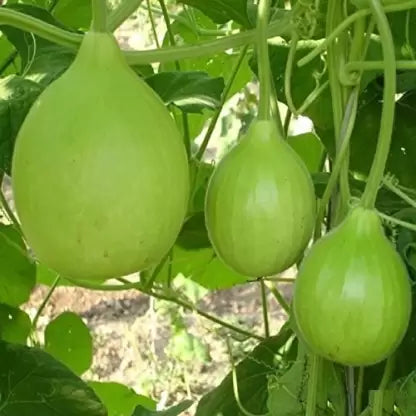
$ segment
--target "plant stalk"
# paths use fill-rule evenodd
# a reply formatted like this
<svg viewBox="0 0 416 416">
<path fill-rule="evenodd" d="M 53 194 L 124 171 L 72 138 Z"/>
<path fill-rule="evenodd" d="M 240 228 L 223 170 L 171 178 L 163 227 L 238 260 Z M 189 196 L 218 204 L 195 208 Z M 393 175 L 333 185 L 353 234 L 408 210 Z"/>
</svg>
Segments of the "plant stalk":
<svg viewBox="0 0 416 416">
<path fill-rule="evenodd" d="M 122 0 L 117 8 L 112 12 L 108 15 L 107 22 L 108 31 L 113 32 L 137 10 L 140 6 L 143 0 Z"/>
<path fill-rule="evenodd" d="M 107 30 L 107 9 L 106 0 L 92 0 L 92 9 L 93 15 L 91 27 L 91 30 L 95 32 L 100 32 L 105 33 Z"/>
<path fill-rule="evenodd" d="M 362 205 L 366 208 L 370 209 L 374 207 L 379 187 L 382 180 L 389 152 L 394 124 L 395 108 L 396 82 L 396 72 L 395 49 L 394 42 L 387 18 L 382 7 L 380 0 L 369 0 L 369 4 L 379 31 L 385 64 L 384 75 L 383 105 L 380 123 L 380 128 L 376 153 L 374 159 L 368 178 L 367 184 L 362 197 Z"/>
</svg>

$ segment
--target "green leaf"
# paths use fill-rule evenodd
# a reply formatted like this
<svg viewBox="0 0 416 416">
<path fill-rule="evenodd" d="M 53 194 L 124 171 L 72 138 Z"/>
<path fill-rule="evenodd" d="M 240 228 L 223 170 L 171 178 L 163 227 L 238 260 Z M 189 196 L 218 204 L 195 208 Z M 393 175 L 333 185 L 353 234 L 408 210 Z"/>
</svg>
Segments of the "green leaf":
<svg viewBox="0 0 416 416">
<path fill-rule="evenodd" d="M 312 133 L 307 133 L 289 137 L 288 139 L 288 143 L 298 154 L 301 157 L 309 171 L 312 173 L 320 172 L 322 167 L 323 158 L 325 149 L 319 138 L 316 134 L 311 132 Z"/>
<path fill-rule="evenodd" d="M 204 0 L 179 0 L 183 3 L 199 9 L 216 23 L 223 24 L 231 20 L 235 21 L 244 27 L 249 28 L 252 26 L 248 12 L 248 3 L 252 3 L 245 0 L 212 0 L 208 1 Z"/>
<path fill-rule="evenodd" d="M 132 416 L 177 416 L 181 414 L 186 410 L 192 405 L 192 401 L 185 401 L 167 410 L 161 411 L 153 411 L 146 409 L 140 405 L 136 407 L 136 408 Z"/>
<path fill-rule="evenodd" d="M 400 410 L 400 414 L 405 415 L 411 415 L 416 414 L 416 372 L 413 371 L 410 375 L 400 380 L 395 383 L 396 388 L 395 391 L 395 401 L 397 405 Z"/>
<path fill-rule="evenodd" d="M 76 376 L 66 367 L 48 354 L 41 350 L 18 345 L 0 342 L 0 411 L 3 416 L 31 416 L 35 415 L 48 416 L 107 416 L 106 410 L 91 388 L 86 385 L 81 379 Z"/>
<path fill-rule="evenodd" d="M 219 106 L 222 92 L 224 88 L 224 80 L 221 78 L 211 78 L 206 72 L 162 72 L 146 78 L 148 85 L 153 88 L 167 105 L 173 104 L 186 112 L 195 113 L 201 113 L 204 108 L 214 109 Z"/>
<path fill-rule="evenodd" d="M 122 384 L 110 382 L 92 382 L 92 381 L 87 384 L 94 390 L 96 394 L 106 407 L 108 412 L 108 416 L 130 416 L 138 404 L 148 409 L 151 410 L 156 410 L 156 402 L 149 398 L 138 394 L 132 389 Z"/>
<path fill-rule="evenodd" d="M 26 344 L 26 340 L 30 332 L 31 328 L 31 321 L 28 315 L 23 311 L 19 309 L 2 304 L 0 304 L 0 339 L 7 342 L 14 343 L 22 344 Z"/>
<path fill-rule="evenodd" d="M 205 224 L 205 219 L 204 212 L 198 212 L 187 220 L 184 224 L 180 233 L 177 240 L 176 244 L 182 248 L 187 250 L 207 248 L 212 247 L 210 242 Z"/>
<path fill-rule="evenodd" d="M 252 413 L 260 415 L 267 412 L 267 404 L 268 392 L 267 388 L 268 376 L 274 373 L 277 369 L 276 354 L 287 342 L 292 335 L 292 331 L 288 325 L 284 325 L 278 336 L 271 337 L 258 345 L 236 368 L 237 379 L 240 397 L 242 404 L 246 410 Z M 232 375 L 230 372 L 219 386 L 204 396 L 200 401 L 197 408 L 196 416 L 238 416 L 242 415 L 235 399 L 233 388 Z"/>
<path fill-rule="evenodd" d="M 70 312 L 64 312 L 48 324 L 45 330 L 45 351 L 46 351 L 69 367 L 75 373 L 80 375 L 90 368 L 92 361 L 92 340 L 90 332 L 88 328 L 82 320 L 77 314 Z"/>
<path fill-rule="evenodd" d="M 191 176 L 192 190 L 189 205 L 189 212 L 194 213 L 203 212 L 205 204 L 205 197 L 209 181 L 211 177 L 214 170 L 214 165 L 193 160 L 192 159 L 190 169 L 191 167 Z"/>
<path fill-rule="evenodd" d="M 31 261 L 27 255 L 24 244 L 20 236 L 13 226 L 8 226 L 0 223 L 0 303 L 15 307 L 24 303 L 28 300 L 35 283 L 36 269 L 35 264 Z"/>
<path fill-rule="evenodd" d="M 411 10 L 392 13 L 388 13 L 388 17 L 395 44 L 397 59 L 409 59 L 413 60 L 416 59 L 416 11 L 412 9 Z"/>
<path fill-rule="evenodd" d="M 176 360 L 183 362 L 203 363 L 208 361 L 209 357 L 207 346 L 201 342 L 198 338 L 189 333 L 184 327 L 180 329 L 176 330 L 174 334 L 170 338 L 167 350 L 168 354 Z"/>
<path fill-rule="evenodd" d="M 61 22 L 65 25 L 71 27 L 75 29 L 88 29 L 90 25 L 92 16 L 91 6 L 92 2 L 83 0 L 59 0 L 56 6 L 53 11 L 53 15 L 57 20 Z"/>
<path fill-rule="evenodd" d="M 18 133 L 19 129 L 32 105 L 43 89 L 36 83 L 14 75 L 12 75 L 0 80 L 0 172 L 5 172 L 10 173 L 12 157 L 15 139 Z"/>
</svg>

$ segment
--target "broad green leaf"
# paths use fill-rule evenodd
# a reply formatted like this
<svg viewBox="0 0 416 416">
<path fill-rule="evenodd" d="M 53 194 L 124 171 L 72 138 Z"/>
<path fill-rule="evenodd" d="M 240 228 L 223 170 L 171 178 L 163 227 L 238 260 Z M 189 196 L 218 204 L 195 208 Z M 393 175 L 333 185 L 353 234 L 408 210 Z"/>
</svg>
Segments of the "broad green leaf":
<svg viewBox="0 0 416 416">
<path fill-rule="evenodd" d="M 203 0 L 179 0 L 183 3 L 199 9 L 216 23 L 223 24 L 231 20 L 235 21 L 244 27 L 252 27 L 248 12 L 248 4 L 252 3 L 251 1 L 243 0 L 209 0 L 211 1 Z"/>
<path fill-rule="evenodd" d="M 92 16 L 91 7 L 92 2 L 84 0 L 59 0 L 56 6 L 53 11 L 53 15 L 57 20 L 61 22 L 65 25 L 71 27 L 75 29 L 88 29 L 90 25 Z"/>
<path fill-rule="evenodd" d="M 64 312 L 48 324 L 45 330 L 45 351 L 47 352 L 66 365 L 75 373 L 80 375 L 86 371 L 90 366 L 92 362 L 92 338 L 89 329 L 77 314 L 70 312 Z"/>
<path fill-rule="evenodd" d="M 406 263 L 408 267 L 410 273 L 415 280 L 416 278 L 416 232 L 398 225 L 394 227 L 396 231 L 396 237 L 395 237 L 397 249 Z M 408 222 L 416 225 L 416 208 L 406 208 L 401 210 L 394 214 L 394 217 L 402 221 Z"/>
<path fill-rule="evenodd" d="M 5 172 L 10 173 L 12 157 L 15 139 L 18 133 L 19 129 L 32 105 L 43 89 L 36 83 L 14 75 L 12 75 L 0 80 L 0 172 Z"/>
<path fill-rule="evenodd" d="M 414 371 L 404 378 L 399 380 L 395 383 L 395 400 L 397 405 L 400 410 L 400 414 L 405 416 L 410 415 L 416 414 L 416 372 Z"/>
<path fill-rule="evenodd" d="M 391 147 L 386 167 L 386 171 L 396 176 L 402 186 L 415 187 L 416 167 L 414 161 L 416 158 L 416 126 L 414 122 L 416 114 L 416 94 L 409 94 L 397 102 L 395 116 L 395 121 Z M 350 169 L 364 176 L 368 174 L 375 153 L 380 125 L 379 126 L 382 108 L 382 103 L 376 100 L 360 107 L 351 140 L 350 165 Z M 324 141 L 327 139 L 320 135 L 321 139 Z"/>
<path fill-rule="evenodd" d="M 140 405 L 136 407 L 136 408 L 132 416 L 176 416 L 180 415 L 192 405 L 192 401 L 185 401 L 181 403 L 166 410 L 160 411 L 155 411 L 149 410 Z"/>
<path fill-rule="evenodd" d="M 36 283 L 41 284 L 48 286 L 52 286 L 58 276 L 56 272 L 41 263 L 36 263 Z M 58 286 L 75 286 L 70 282 L 61 276 L 58 283 Z"/>
<path fill-rule="evenodd" d="M 66 367 L 44 351 L 34 348 L 0 342 L 0 407 L 2 416 L 32 416 L 36 415 L 45 416 L 107 416 L 107 412 L 103 405 L 90 387 L 74 374 Z"/>
<path fill-rule="evenodd" d="M 156 404 L 152 399 L 138 394 L 132 389 L 122 384 L 110 382 L 91 382 L 93 381 L 87 383 L 94 391 L 98 397 L 106 407 L 108 412 L 108 416 L 131 416 L 136 406 L 140 405 L 150 410 L 156 410 Z"/>
<path fill-rule="evenodd" d="M 416 10 L 410 9 L 411 10 L 392 13 L 387 14 L 394 39 L 397 59 L 405 59 L 416 60 Z"/>
<path fill-rule="evenodd" d="M 146 82 L 155 90 L 167 105 L 173 104 L 181 109 L 185 112 L 196 113 L 201 113 L 204 108 L 214 109 L 219 106 L 222 92 L 224 88 L 224 80 L 221 78 L 213 78 L 204 72 L 162 72 L 146 78 Z"/>
<path fill-rule="evenodd" d="M 276 354 L 287 342 L 292 334 L 291 330 L 286 324 L 277 336 L 272 337 L 262 342 L 236 367 L 236 371 L 239 393 L 242 404 L 247 411 L 257 415 L 261 415 L 267 413 L 267 404 L 268 392 L 267 387 L 268 381 L 268 377 L 275 372 L 277 368 Z M 232 375 L 230 372 L 219 386 L 204 396 L 200 401 L 195 416 L 243 416 L 240 410 L 235 399 L 232 379 Z"/>
<path fill-rule="evenodd" d="M 198 162 L 192 159 L 191 166 L 191 178 L 192 190 L 189 205 L 188 211 L 191 213 L 198 213 L 204 211 L 206 190 L 207 190 L 208 184 L 214 170 L 213 164 L 203 163 L 205 162 Z"/>
<path fill-rule="evenodd" d="M 314 173 L 319 172 L 322 168 L 324 152 L 325 148 L 316 134 L 311 132 L 312 133 L 307 133 L 289 137 L 288 139 L 288 143 L 298 154 L 301 157 L 309 171 L 309 172 Z"/>
<path fill-rule="evenodd" d="M 2 77 L 15 73 L 17 68 L 20 68 L 19 56 L 15 50 L 14 46 L 9 42 L 6 36 L 2 33 L 0 33 L 0 70 Z"/>
<path fill-rule="evenodd" d="M 187 250 L 194 249 L 210 248 L 211 246 L 205 224 L 205 219 L 204 212 L 198 212 L 198 213 L 189 218 L 184 224 L 176 242 L 177 245 Z"/>
<path fill-rule="evenodd" d="M 14 343 L 22 344 L 26 344 L 26 340 L 30 332 L 31 328 L 31 321 L 28 315 L 23 311 L 19 309 L 2 304 L 0 304 L 0 339 L 7 342 Z"/>
<path fill-rule="evenodd" d="M 28 300 L 35 283 L 36 271 L 35 265 L 28 256 L 25 249 L 24 244 L 20 236 L 13 226 L 8 226 L 0 223 L 0 303 L 16 307 L 24 303 Z"/>
</svg>

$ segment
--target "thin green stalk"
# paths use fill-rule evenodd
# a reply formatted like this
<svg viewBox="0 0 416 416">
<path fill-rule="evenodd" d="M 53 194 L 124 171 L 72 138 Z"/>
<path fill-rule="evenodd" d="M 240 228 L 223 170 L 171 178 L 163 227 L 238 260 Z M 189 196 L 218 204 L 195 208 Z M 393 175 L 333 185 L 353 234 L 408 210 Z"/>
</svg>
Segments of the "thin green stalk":
<svg viewBox="0 0 416 416">
<path fill-rule="evenodd" d="M 291 278 L 273 277 L 266 277 L 262 280 L 273 282 L 290 283 L 294 283 L 296 279 L 295 278 Z"/>
<path fill-rule="evenodd" d="M 117 28 L 121 26 L 123 22 L 129 18 L 138 8 L 141 4 L 143 0 L 123 0 L 117 8 L 113 12 L 108 15 L 107 22 L 107 27 L 110 32 L 114 32 Z"/>
<path fill-rule="evenodd" d="M 92 8 L 93 16 L 92 20 L 91 29 L 96 32 L 107 32 L 107 9 L 106 0 L 92 0 Z"/>
<path fill-rule="evenodd" d="M 58 274 L 57 276 L 50 287 L 48 292 L 42 302 L 38 309 L 32 322 L 31 329 L 32 333 L 36 330 L 38 321 L 55 290 L 60 280 L 60 276 Z"/>
<path fill-rule="evenodd" d="M 346 92 L 339 82 L 338 76 L 340 67 L 346 58 L 346 47 L 341 33 L 337 39 L 333 44 L 328 45 L 328 61 L 327 59 L 329 83 L 331 92 L 332 103 L 333 121 L 335 136 L 335 145 L 338 153 L 342 143 L 341 129 L 343 120 L 346 103 Z M 344 157 L 340 169 L 339 176 L 340 190 L 335 197 L 335 201 L 336 213 L 334 223 L 335 224 L 342 219 L 348 207 L 348 202 L 350 198 L 350 194 L 348 176 L 348 157 Z M 339 0 L 328 0 L 326 35 L 328 36 L 333 32 L 336 25 L 344 20 L 339 5 Z M 344 149 L 348 156 L 349 148 Z"/>
<path fill-rule="evenodd" d="M 174 48 L 176 45 L 175 37 L 172 29 L 168 12 L 165 2 L 165 0 L 159 0 L 159 2 L 163 15 L 167 31 L 170 44 Z M 181 112 L 184 136 L 184 142 L 187 154 L 189 160 L 191 156 L 191 140 L 190 135 L 188 115 L 183 111 Z M 175 59 L 174 63 L 177 71 L 181 71 L 181 67 L 179 61 Z"/>
<path fill-rule="evenodd" d="M 358 415 L 361 413 L 362 407 L 362 400 L 364 381 L 364 367 L 359 367 L 358 372 L 358 377 L 356 390 L 355 409 L 355 414 Z"/>
<path fill-rule="evenodd" d="M 195 155 L 195 159 L 199 161 L 201 160 L 209 144 L 211 138 L 224 106 L 229 97 L 230 92 L 233 84 L 244 60 L 246 56 L 248 48 L 248 44 L 241 49 L 238 61 L 237 61 L 227 82 L 221 97 L 221 101 L 219 106 L 216 110 L 211 120 L 206 133 L 200 147 Z"/>
<path fill-rule="evenodd" d="M 275 286 L 274 284 L 268 282 L 266 285 L 278 303 L 282 308 L 289 316 L 290 312 L 290 307 L 288 303 L 286 301 L 283 296 L 280 292 Z"/>
<path fill-rule="evenodd" d="M 260 88 L 260 92 L 258 118 L 260 120 L 270 120 L 271 118 L 270 96 L 271 92 L 271 75 L 268 44 L 268 26 L 270 15 L 271 0 L 260 0 L 258 6 L 257 29 L 258 71 Z"/>
<path fill-rule="evenodd" d="M 385 214 L 381 212 L 377 211 L 378 216 L 385 221 L 388 222 L 395 224 L 407 229 L 414 231 L 416 231 L 416 224 L 408 223 L 410 222 L 403 221 L 391 216 Z"/>
<path fill-rule="evenodd" d="M 316 416 L 317 394 L 319 380 L 319 376 L 321 372 L 322 364 L 322 358 L 315 354 L 309 354 L 309 360 L 310 364 L 309 365 L 307 393 L 307 399 L 305 416 Z"/>
<path fill-rule="evenodd" d="M 287 105 L 292 114 L 296 117 L 300 112 L 298 112 L 294 103 L 291 90 L 291 82 L 293 71 L 293 65 L 295 61 L 296 54 L 299 37 L 298 33 L 294 30 L 291 37 L 290 46 L 284 76 L 284 88 Z"/>
<path fill-rule="evenodd" d="M 396 81 L 396 73 L 395 50 L 394 42 L 387 18 L 381 5 L 380 0 L 368 0 L 379 31 L 385 64 L 384 73 L 383 105 L 380 123 L 380 129 L 376 153 L 374 159 L 368 178 L 367 184 L 362 197 L 362 205 L 367 208 L 373 208 L 376 200 L 378 190 L 383 177 L 385 167 L 390 147 L 394 123 L 395 107 Z"/>
<path fill-rule="evenodd" d="M 384 70 L 385 66 L 384 61 L 351 61 L 346 63 L 344 68 L 347 73 L 359 71 L 365 71 Z M 416 61 L 406 60 L 400 60 L 396 62 L 396 68 L 399 70 L 416 70 Z"/>
<path fill-rule="evenodd" d="M 372 13 L 370 9 L 363 9 L 356 12 L 349 16 L 338 25 L 317 47 L 298 61 L 297 65 L 301 67 L 305 65 L 311 61 L 316 57 L 325 51 L 332 42 L 351 25 L 358 19 L 368 16 Z M 400 11 L 412 9 L 416 8 L 416 4 L 414 0 L 399 4 L 394 4 L 384 7 L 384 11 L 387 13 Z"/>
<path fill-rule="evenodd" d="M 234 398 L 241 413 L 245 416 L 268 416 L 268 414 L 262 415 L 257 415 L 250 412 L 244 407 L 241 401 L 239 392 L 238 388 L 238 384 L 237 373 L 234 361 L 230 339 L 227 336 L 226 342 L 231 366 L 232 370 L 232 381 Z"/>
<path fill-rule="evenodd" d="M 263 342 L 264 337 L 260 336 L 224 321 L 217 317 L 209 314 L 196 306 L 188 302 L 186 302 L 174 296 L 163 293 L 159 293 L 145 288 L 142 284 L 137 282 L 133 283 L 126 280 L 120 277 L 119 281 L 123 283 L 123 285 L 102 285 L 89 282 L 75 281 L 68 279 L 67 280 L 71 282 L 76 286 L 91 290 L 104 291 L 115 291 L 135 289 L 149 296 L 174 303 L 188 310 L 192 311 L 205 318 L 236 333 L 243 335 L 249 338 L 253 338 Z"/>
<path fill-rule="evenodd" d="M 413 199 L 404 192 L 390 181 L 384 178 L 383 181 L 383 185 L 389 190 L 395 194 L 399 197 L 405 202 L 409 204 L 411 207 L 416 208 L 416 200 Z"/>
<path fill-rule="evenodd" d="M 285 117 L 284 123 L 283 130 L 284 128 L 284 133 L 285 137 L 288 137 L 289 129 L 293 114 L 289 108 L 288 107 Z"/>
<path fill-rule="evenodd" d="M 8 203 L 7 199 L 6 198 L 2 189 L 0 189 L 0 207 L 3 209 L 7 216 L 9 220 L 16 230 L 21 236 L 23 236 L 23 232 L 22 230 L 19 222 Z"/>
<path fill-rule="evenodd" d="M 341 145 L 336 156 L 336 157 L 329 180 L 319 205 L 315 230 L 315 239 L 319 239 L 321 232 L 321 227 L 326 211 L 334 190 L 337 184 L 338 177 L 344 162 L 345 157 L 348 153 L 349 145 L 353 130 L 357 113 L 359 91 L 357 87 L 351 92 L 349 100 L 347 104 L 340 135 L 341 139 Z"/>
<path fill-rule="evenodd" d="M 260 280 L 261 293 L 262 305 L 263 319 L 265 331 L 265 337 L 268 338 L 270 337 L 270 328 L 269 324 L 268 307 L 266 288 L 265 282 L 262 280 Z"/>
<path fill-rule="evenodd" d="M 302 114 L 306 112 L 310 105 L 312 105 L 315 101 L 329 86 L 329 81 L 325 81 L 325 82 L 309 94 L 304 101 L 297 111 L 298 114 Z"/>
<path fill-rule="evenodd" d="M 395 365 L 395 355 L 393 354 L 387 359 L 385 367 L 382 378 L 378 390 L 374 392 L 372 407 L 372 416 L 383 416 L 384 400 L 384 392 L 391 380 Z"/>
<path fill-rule="evenodd" d="M 146 0 L 147 4 L 147 9 L 152 30 L 153 36 L 154 37 L 157 48 L 160 48 L 161 46 L 159 41 L 155 22 L 154 18 L 151 4 L 151 0 Z"/>
<path fill-rule="evenodd" d="M 355 406 L 355 382 L 354 371 L 354 367 L 350 366 L 346 368 L 346 379 L 348 403 L 348 412 L 349 416 L 354 416 Z"/>
<path fill-rule="evenodd" d="M 384 392 L 385 391 L 379 390 L 375 391 L 374 391 L 373 395 L 372 408 L 372 416 L 383 416 Z"/>
</svg>

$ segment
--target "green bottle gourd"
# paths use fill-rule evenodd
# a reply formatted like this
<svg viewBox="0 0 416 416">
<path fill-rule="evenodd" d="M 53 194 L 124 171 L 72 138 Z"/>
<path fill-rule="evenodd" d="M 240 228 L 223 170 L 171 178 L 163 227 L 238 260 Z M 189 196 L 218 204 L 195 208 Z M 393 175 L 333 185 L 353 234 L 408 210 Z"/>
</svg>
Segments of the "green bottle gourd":
<svg viewBox="0 0 416 416">
<path fill-rule="evenodd" d="M 318 241 L 312 248 L 301 264 L 295 286 L 293 302 L 293 310 L 300 336 L 314 353 L 347 366 L 362 366 L 371 365 L 381 361 L 390 355 L 400 343 L 408 326 L 411 310 L 411 286 L 406 267 L 399 255 L 385 235 L 379 218 L 376 212 L 362 207 L 355 207 L 341 224 Z"/>
<path fill-rule="evenodd" d="M 45 90 L 34 104 L 23 124 L 17 138 L 12 165 L 12 181 L 17 210 L 26 239 L 39 260 L 62 275 L 73 279 L 92 280 L 103 280 L 136 272 L 157 264 L 171 248 L 180 230 L 187 208 L 189 189 L 189 176 L 187 158 L 181 136 L 172 118 L 160 99 L 127 64 L 112 34 L 92 31 L 86 34 L 76 58 L 68 70 Z"/>
<path fill-rule="evenodd" d="M 249 277 L 269 276 L 281 272 L 294 264 L 301 254 L 310 240 L 314 225 L 316 206 L 313 184 L 308 171 L 300 158 L 281 136 L 274 121 L 270 120 L 257 120 L 252 123 L 245 137 L 220 161 L 211 178 L 207 190 L 205 206 L 206 223 L 210 239 L 217 254 L 224 262 L 237 272 Z"/>
</svg>

